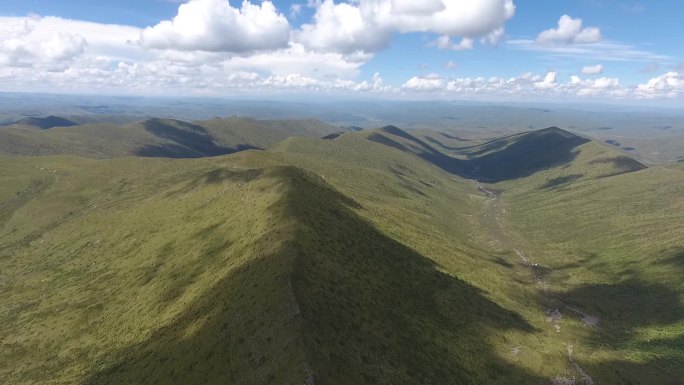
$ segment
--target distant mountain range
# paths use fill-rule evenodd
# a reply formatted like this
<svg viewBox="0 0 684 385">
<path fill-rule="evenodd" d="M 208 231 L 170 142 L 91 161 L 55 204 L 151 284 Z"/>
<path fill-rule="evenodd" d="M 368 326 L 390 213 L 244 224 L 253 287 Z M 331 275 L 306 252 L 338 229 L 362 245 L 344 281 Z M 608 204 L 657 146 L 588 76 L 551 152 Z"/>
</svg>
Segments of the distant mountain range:
<svg viewBox="0 0 684 385">
<path fill-rule="evenodd" d="M 230 154 L 241 150 L 265 148 L 292 135 L 318 138 L 337 132 L 342 129 L 314 120 L 291 120 L 275 121 L 240 118 L 215 119 L 190 123 L 178 120 L 153 118 L 123 125 L 101 123 L 78 125 L 63 118 L 49 117 L 44 119 L 27 118 L 5 127 L 0 127 L 0 154 L 13 155 L 59 155 L 70 154 L 91 157 L 117 157 L 126 156 L 192 158 Z M 29 128 L 40 128 L 46 131 L 36 131 Z"/>
<path fill-rule="evenodd" d="M 187 122 L 204 121 L 219 116 L 231 116 L 278 120 L 316 119 L 336 126 L 366 128 L 374 128 L 391 125 L 399 126 L 403 129 L 416 129 L 429 128 L 445 132 L 453 130 L 471 136 L 489 138 L 548 127 L 552 125 L 600 140 L 618 142 L 622 151 L 648 164 L 659 164 L 671 162 L 684 155 L 684 113 L 675 109 L 602 105 L 546 104 L 505 103 L 497 104 L 458 101 L 346 100 L 319 100 L 305 99 L 293 101 L 277 100 L 270 101 L 209 98 L 167 98 L 25 94 L 17 93 L 0 93 L 0 125 L 10 125 L 25 118 L 43 119 L 47 116 L 61 117 L 75 123 L 125 125 L 151 118 L 175 119 Z"/>
</svg>

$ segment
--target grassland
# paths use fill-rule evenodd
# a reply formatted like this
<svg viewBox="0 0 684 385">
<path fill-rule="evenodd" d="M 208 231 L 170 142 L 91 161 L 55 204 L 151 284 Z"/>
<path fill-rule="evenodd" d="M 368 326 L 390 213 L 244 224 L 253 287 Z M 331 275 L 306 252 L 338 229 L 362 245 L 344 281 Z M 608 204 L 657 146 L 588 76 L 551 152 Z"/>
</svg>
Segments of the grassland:
<svg viewBox="0 0 684 385">
<path fill-rule="evenodd" d="M 548 305 L 571 315 L 575 308 L 599 318 L 599 325 L 566 336 L 568 344 L 573 343 L 582 349 L 577 355 L 598 383 L 666 384 L 684 377 L 684 309 L 683 260 L 684 186 L 681 169 L 652 168 L 643 171 L 594 180 L 578 180 L 551 187 L 545 187 L 552 178 L 541 174 L 527 180 L 510 183 L 506 188 L 504 210 L 508 211 L 508 223 L 526 249 L 533 250 L 535 261 L 549 268 L 545 272 L 551 294 L 545 300 Z M 615 372 L 605 371 L 610 366 Z"/>
<path fill-rule="evenodd" d="M 203 384 L 543 384 L 565 379 L 582 383 L 582 372 L 599 384 L 677 384 L 684 366 L 681 268 L 684 173 L 679 167 L 645 169 L 609 147 L 556 129 L 489 141 L 466 140 L 424 130 L 418 133 L 388 128 L 375 131 L 343 134 L 331 140 L 291 137 L 264 151 L 253 150 L 204 159 L 33 157 L 4 157 L 0 173 L 0 377 L 5 383 L 104 384 Z M 546 319 L 553 308 L 563 315 L 560 320 Z M 584 323 L 587 315 L 598 318 L 598 323 Z M 216 123 L 197 123 L 208 130 Z"/>
</svg>

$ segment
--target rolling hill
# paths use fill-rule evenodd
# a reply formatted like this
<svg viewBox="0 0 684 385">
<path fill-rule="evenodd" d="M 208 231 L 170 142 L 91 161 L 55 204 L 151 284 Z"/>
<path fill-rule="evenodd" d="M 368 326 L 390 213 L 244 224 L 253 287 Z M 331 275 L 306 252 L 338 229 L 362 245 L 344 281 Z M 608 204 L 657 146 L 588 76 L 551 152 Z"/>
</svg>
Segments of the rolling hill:
<svg viewBox="0 0 684 385">
<path fill-rule="evenodd" d="M 315 120 L 290 120 L 274 121 L 238 118 L 215 119 L 191 123 L 179 120 L 151 118 L 143 121 L 122 125 L 108 124 L 104 123 L 75 125 L 68 127 L 57 127 L 42 131 L 15 125 L 0 128 L 0 155 L 15 156 L 77 155 L 86 157 L 103 158 L 130 156 L 180 158 L 194 158 L 229 154 L 247 149 L 266 148 L 290 136 L 305 136 L 319 138 L 341 129 Z"/>
<path fill-rule="evenodd" d="M 404 130 L 393 126 L 370 131 L 338 133 L 339 129 L 300 122 L 283 123 L 246 121 L 244 132 L 230 119 L 188 123 L 157 119 L 118 128 L 123 138 L 109 136 L 110 157 L 101 138 L 75 139 L 77 156 L 11 156 L 0 159 L 0 364 L 3 383 L 138 384 L 168 383 L 217 384 L 676 384 L 684 377 L 684 288 L 681 283 L 684 211 L 684 170 L 676 167 L 646 167 L 611 147 L 554 127 L 490 140 L 464 140 L 437 132 Z M 70 127 L 31 132 L 88 137 L 92 129 Z M 220 156 L 225 147 L 240 151 L 232 142 L 262 147 Z M 103 149 L 97 149 L 87 140 L 101 141 Z M 52 141 L 60 135 L 34 137 Z M 116 132 L 107 125 L 100 132 Z"/>
</svg>

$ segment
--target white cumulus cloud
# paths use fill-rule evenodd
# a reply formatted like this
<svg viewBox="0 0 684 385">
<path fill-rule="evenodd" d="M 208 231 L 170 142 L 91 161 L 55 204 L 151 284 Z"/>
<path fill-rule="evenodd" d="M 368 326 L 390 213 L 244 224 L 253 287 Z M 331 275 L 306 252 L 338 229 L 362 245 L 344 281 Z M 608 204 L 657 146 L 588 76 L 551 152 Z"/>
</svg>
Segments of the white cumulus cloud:
<svg viewBox="0 0 684 385">
<path fill-rule="evenodd" d="M 587 44 L 596 43 L 601 40 L 601 32 L 599 28 L 593 27 L 589 27 L 583 28 L 581 18 L 574 19 L 567 15 L 562 15 L 559 20 L 557 28 L 544 30 L 538 35 L 536 41 L 540 44 Z"/>
<path fill-rule="evenodd" d="M 442 73 L 419 76 L 409 75 L 404 83 L 386 84 L 379 73 L 361 79 L 362 67 L 398 33 L 426 32 L 433 35 L 433 46 L 453 50 L 472 49 L 476 43 L 494 43 L 504 35 L 504 22 L 514 14 L 515 6 L 511 0 L 450 1 L 446 0 L 309 0 L 315 16 L 299 29 L 292 27 L 270 1 L 244 0 L 191 0 L 181 4 L 176 17 L 145 29 L 130 26 L 104 24 L 46 16 L 0 17 L 0 89 L 7 91 L 27 91 L 106 92 L 122 94 L 191 94 L 214 95 L 283 92 L 378 93 L 389 95 L 496 100 L 567 98 L 659 98 L 684 96 L 684 71 L 669 72 L 636 86 L 624 86 L 618 78 L 598 77 L 604 71 L 601 64 L 583 67 L 579 76 L 567 77 L 554 71 L 540 74 L 527 73 L 513 77 L 454 77 L 456 65 L 453 61 L 430 67 Z M 554 44 L 541 44 L 533 40 L 507 41 L 512 48 L 575 58 L 580 56 L 588 63 L 599 63 L 608 60 L 668 62 L 669 58 L 646 52 L 637 47 L 608 41 L 591 44 L 570 44 L 593 41 L 600 31 L 582 27 L 581 20 L 569 18 L 546 36 Z"/>
<path fill-rule="evenodd" d="M 565 85 L 565 88 L 570 92 L 580 96 L 627 96 L 628 91 L 622 88 L 619 79 L 615 78 L 602 77 L 597 79 L 582 79 L 577 76 L 571 76 L 571 80 L 569 84 Z"/>
<path fill-rule="evenodd" d="M 443 90 L 445 87 L 445 83 L 443 78 L 435 74 L 431 74 L 423 77 L 413 77 L 404 83 L 401 88 L 405 90 L 414 91 L 434 91 Z"/>
<path fill-rule="evenodd" d="M 557 87 L 558 86 L 557 79 L 557 72 L 551 72 L 547 73 L 543 80 L 534 82 L 534 87 L 538 89 L 552 89 Z"/>
<path fill-rule="evenodd" d="M 569 81 L 563 82 L 554 70 L 543 75 L 535 74 L 528 72 L 516 77 L 507 78 L 495 77 L 472 77 L 444 79 L 436 75 L 422 78 L 418 77 L 412 78 L 401 88 L 405 91 L 419 91 L 442 95 L 446 97 L 457 97 L 489 100 L 493 99 L 510 100 L 549 98 L 581 98 L 585 97 L 602 98 L 622 98 L 634 96 L 633 89 L 624 88 L 617 78 L 583 79 L 577 76 L 572 76 Z"/>
<path fill-rule="evenodd" d="M 353 4 L 347 3 L 336 4 L 333 0 L 326 0 L 317 5 L 313 24 L 304 24 L 296 34 L 296 39 L 310 49 L 321 51 L 327 51 L 347 53 L 353 53 L 357 51 L 374 52 L 386 47 L 391 35 L 391 29 L 381 24 L 371 16 L 363 13 L 369 11 Z"/>
<path fill-rule="evenodd" d="M 359 68 L 369 59 L 365 57 L 351 57 L 332 52 L 316 52 L 310 51 L 300 44 L 294 44 L 290 47 L 272 52 L 257 53 L 250 56 L 237 56 L 226 58 L 223 64 L 230 69 L 249 70 L 282 75 L 297 73 L 312 77 L 328 77 L 333 76 L 347 79 L 356 77 L 359 73 Z"/>
<path fill-rule="evenodd" d="M 582 67 L 581 72 L 581 74 L 586 75 L 598 75 L 603 73 L 603 65 L 599 64 L 591 66 L 586 66 Z"/>
<path fill-rule="evenodd" d="M 491 32 L 480 40 L 483 44 L 497 45 L 503 38 L 505 33 L 505 31 L 503 27 L 501 27 Z"/>
<path fill-rule="evenodd" d="M 140 44 L 148 48 L 181 50 L 244 53 L 282 48 L 289 44 L 290 26 L 285 16 L 278 11 L 271 1 L 265 1 L 259 5 L 252 3 L 248 0 L 243 1 L 240 8 L 233 7 L 228 0 L 192 0 L 179 6 L 178 13 L 172 20 L 165 20 L 154 26 L 143 30 L 139 40 Z"/>
<path fill-rule="evenodd" d="M 375 52 L 386 47 L 394 33 L 428 32 L 451 37 L 460 36 L 466 44 L 472 45 L 472 39 L 481 37 L 484 41 L 497 42 L 504 34 L 503 25 L 515 14 L 515 6 L 512 0 L 489 0 L 467 1 L 439 0 L 361 0 L 337 3 L 333 0 L 322 0 L 314 3 L 316 10 L 313 23 L 304 24 L 296 34 L 296 39 L 311 49 L 334 51 L 349 53 L 357 51 Z"/>
<path fill-rule="evenodd" d="M 294 42 L 282 48 L 237 55 L 227 52 L 196 51 L 173 49 L 149 49 L 137 43 L 143 30 L 136 27 L 95 23 L 51 17 L 0 17 L 0 89 L 46 91 L 57 90 L 89 92 L 103 90 L 122 93 L 164 93 L 168 91 L 213 92 L 218 93 L 241 86 L 250 89 L 269 88 L 278 82 L 265 82 L 271 76 L 286 77 L 292 75 L 315 79 L 323 84 L 319 89 L 342 89 L 342 81 L 352 81 L 360 76 L 360 67 L 373 56 L 367 54 L 347 55 L 334 52 L 314 52 Z M 361 81 L 359 89 L 372 89 L 375 81 Z"/>
<path fill-rule="evenodd" d="M 474 40 L 470 38 L 462 38 L 459 43 L 454 43 L 451 39 L 451 37 L 447 35 L 441 35 L 435 43 L 438 48 L 456 51 L 467 50 L 473 49 L 474 45 Z"/>
<path fill-rule="evenodd" d="M 430 32 L 452 36 L 483 37 L 500 28 L 506 21 L 514 16 L 515 6 L 512 0 L 489 0 L 467 1 L 431 0 L 418 2 L 414 0 L 361 0 L 361 5 L 365 3 L 376 9 L 375 17 L 383 23 L 390 25 L 400 32 Z M 415 6 L 401 6 L 408 3 L 420 3 L 431 4 L 430 8 L 425 6 L 424 12 L 415 12 Z"/>
<path fill-rule="evenodd" d="M 682 76 L 680 72 L 669 72 L 651 79 L 646 83 L 638 85 L 636 91 L 637 95 L 646 98 L 655 98 L 660 96 L 671 97 L 675 97 L 684 93 L 684 76 Z"/>
<path fill-rule="evenodd" d="M 47 25 L 42 18 L 37 17 L 31 18 L 0 18 L 0 64 L 15 67 L 27 67 L 60 68 L 84 52 L 87 42 L 83 36 L 69 32 L 56 25 Z"/>
</svg>

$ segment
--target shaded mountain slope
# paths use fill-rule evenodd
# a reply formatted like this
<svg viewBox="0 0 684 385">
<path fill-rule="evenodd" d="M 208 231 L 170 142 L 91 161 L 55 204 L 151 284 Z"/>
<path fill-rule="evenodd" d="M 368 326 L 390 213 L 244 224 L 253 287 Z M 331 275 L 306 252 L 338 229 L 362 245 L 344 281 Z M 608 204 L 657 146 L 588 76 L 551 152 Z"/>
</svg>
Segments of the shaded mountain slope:
<svg viewBox="0 0 684 385">
<path fill-rule="evenodd" d="M 397 127 L 393 126 L 387 126 L 374 132 L 364 133 L 368 140 L 386 145 L 406 152 L 410 152 L 435 165 L 446 171 L 457 175 L 464 176 L 471 175 L 474 171 L 473 166 L 466 161 L 449 156 L 437 150 L 424 141 Z"/>
<path fill-rule="evenodd" d="M 232 148 L 221 145 L 219 141 L 208 132 L 206 128 L 199 125 L 175 120 L 163 119 L 149 119 L 141 123 L 134 125 L 136 126 L 141 125 L 147 133 L 152 134 L 156 140 L 163 140 L 167 143 L 157 145 L 149 144 L 142 146 L 135 150 L 135 155 L 146 157 L 191 158 L 197 158 L 222 155 L 248 149 L 258 149 L 258 147 L 248 144 L 238 144 Z"/>
<path fill-rule="evenodd" d="M 56 127 L 66 127 L 78 125 L 78 123 L 68 119 L 62 117 L 54 116 L 48 116 L 43 118 L 41 117 L 30 117 L 21 119 L 6 125 L 13 125 L 30 127 L 40 129 L 50 129 Z"/>
<path fill-rule="evenodd" d="M 485 181 L 493 182 L 524 177 L 531 175 L 538 171 L 551 168 L 570 163 L 578 153 L 575 149 L 591 141 L 557 128 L 548 128 L 509 138 L 507 138 L 508 143 L 502 145 L 503 140 L 491 142 L 482 146 L 476 151 L 469 151 L 468 156 L 477 168 L 477 177 Z"/>
<path fill-rule="evenodd" d="M 306 346 L 310 348 L 311 366 L 317 373 L 317 383 L 377 384 L 450 383 L 497 383 L 503 380 L 532 383 L 539 382 L 534 376 L 504 361 L 489 344 L 477 343 L 494 331 L 517 330 L 528 332 L 534 329 L 521 316 L 494 303 L 478 289 L 447 273 L 440 271 L 434 262 L 381 232 L 353 211 L 363 209 L 358 203 L 336 192 L 316 178 L 303 174 L 292 179 L 293 189 L 285 205 L 292 216 L 305 226 L 297 241 L 299 255 L 296 261 L 293 285 L 307 327 L 304 331 Z"/>
<path fill-rule="evenodd" d="M 538 378 L 501 358 L 492 345 L 482 343 L 490 334 L 510 330 L 531 332 L 534 328 L 516 313 L 492 301 L 481 290 L 441 270 L 432 261 L 381 231 L 359 215 L 366 208 L 336 191 L 317 176 L 294 167 L 235 168 L 245 164 L 270 163 L 260 154 L 244 154 L 222 166 L 211 160 L 183 161 L 127 159 L 104 161 L 88 161 L 65 158 L 14 158 L 7 165 L 25 176 L 2 191 L 23 191 L 27 198 L 6 204 L 8 220 L 0 230 L 4 307 L 13 311 L 2 312 L 3 360 L 13 365 L 0 368 L 3 377 L 18 381 L 97 383 L 305 383 L 381 384 L 427 382 L 433 383 L 472 382 L 497 384 L 503 377 L 523 383 L 540 383 Z M 49 186 L 39 189 L 26 182 L 45 179 Z M 63 352 L 59 356 L 46 359 L 56 348 Z M 116 170 L 141 170 L 122 175 Z"/>
<path fill-rule="evenodd" d="M 131 156 L 185 158 L 192 158 L 222 155 L 249 149 L 266 148 L 290 136 L 306 136 L 318 138 L 340 130 L 339 129 L 314 120 L 268 121 L 243 118 L 213 119 L 215 120 L 190 123 L 177 120 L 152 118 L 144 121 L 120 126 L 109 124 L 92 124 L 55 128 L 45 131 L 24 129 L 19 126 L 3 127 L 0 131 L 0 154 L 11 155 L 57 155 L 66 154 L 101 158 Z"/>
<path fill-rule="evenodd" d="M 585 148 L 598 146 L 600 144 L 555 127 L 495 139 L 482 144 L 457 148 L 447 148 L 434 139 L 435 147 L 406 131 L 393 126 L 390 126 L 364 134 L 368 139 L 403 151 L 412 153 L 450 173 L 491 183 L 527 177 L 540 171 L 570 164 Z M 602 176 L 642 170 L 646 167 L 634 159 L 627 157 L 614 150 L 611 156 L 597 157 L 588 164 L 597 170 L 602 169 Z M 599 171 L 594 171 L 589 174 L 599 175 Z M 604 153 L 611 153 L 607 149 Z"/>
</svg>

